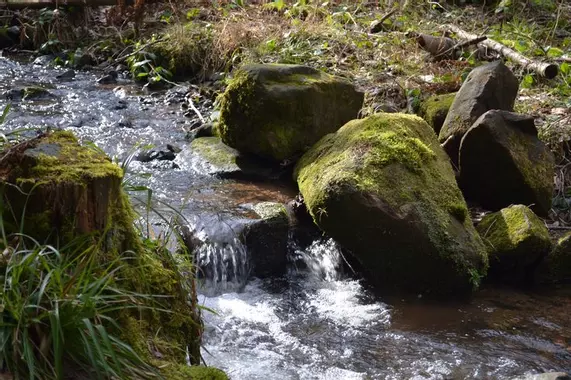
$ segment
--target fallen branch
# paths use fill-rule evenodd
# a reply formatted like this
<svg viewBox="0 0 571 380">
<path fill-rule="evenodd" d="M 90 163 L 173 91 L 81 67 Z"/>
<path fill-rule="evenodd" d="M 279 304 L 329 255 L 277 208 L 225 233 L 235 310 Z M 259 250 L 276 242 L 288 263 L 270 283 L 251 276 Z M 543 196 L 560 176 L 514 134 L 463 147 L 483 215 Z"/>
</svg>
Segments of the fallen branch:
<svg viewBox="0 0 571 380">
<path fill-rule="evenodd" d="M 552 79 L 558 75 L 559 67 L 557 64 L 545 62 L 540 62 L 534 61 L 528 58 L 506 46 L 498 42 L 488 38 L 480 42 L 480 44 L 499 53 L 504 56 L 509 58 L 514 62 L 518 64 L 527 70 L 533 71 L 546 78 Z M 468 40 L 475 40 L 479 38 L 478 36 L 467 32 L 454 25 L 445 25 L 444 29 L 455 33 L 460 38 Z"/>
<path fill-rule="evenodd" d="M 384 29 L 383 23 L 390 17 L 395 14 L 398 10 L 399 9 L 395 8 L 383 16 L 382 16 L 380 20 L 372 23 L 370 29 L 370 33 L 377 33 L 383 31 Z"/>
</svg>

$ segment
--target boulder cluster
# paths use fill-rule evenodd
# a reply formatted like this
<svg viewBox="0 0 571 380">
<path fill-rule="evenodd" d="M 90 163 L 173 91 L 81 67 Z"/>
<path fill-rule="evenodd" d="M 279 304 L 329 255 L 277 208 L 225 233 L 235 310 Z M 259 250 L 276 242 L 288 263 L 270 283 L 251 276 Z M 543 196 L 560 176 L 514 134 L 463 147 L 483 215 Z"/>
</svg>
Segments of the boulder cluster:
<svg viewBox="0 0 571 380">
<path fill-rule="evenodd" d="M 539 271 L 543 280 L 564 281 L 571 277 L 571 236 L 565 237 L 554 246 L 543 219 L 550 211 L 553 188 L 554 160 L 551 153 L 538 136 L 533 118 L 512 112 L 518 91 L 517 78 L 501 61 L 479 66 L 471 72 L 458 93 L 431 98 L 421 108 L 421 116 L 398 113 L 378 113 L 359 120 L 364 95 L 348 81 L 305 66 L 291 65 L 246 65 L 239 69 L 220 100 L 220 119 L 214 129 L 217 137 L 199 138 L 193 142 L 198 154 L 208 146 L 207 161 L 223 173 L 251 173 L 253 160 L 270 167 L 291 167 L 304 205 L 315 226 L 338 242 L 371 282 L 384 288 L 437 296 L 470 294 L 484 278 L 497 281 L 531 281 Z M 272 221 L 261 211 L 261 230 L 254 226 L 246 229 L 247 241 L 255 246 L 253 256 L 258 265 L 269 262 L 268 271 L 261 269 L 256 273 L 276 273 L 284 262 L 274 254 L 265 258 L 263 251 L 272 251 L 269 236 L 276 236 L 277 246 L 284 247 L 285 220 Z M 467 202 L 489 212 L 475 227 Z M 277 234 L 271 229 L 274 224 L 280 228 Z"/>
</svg>

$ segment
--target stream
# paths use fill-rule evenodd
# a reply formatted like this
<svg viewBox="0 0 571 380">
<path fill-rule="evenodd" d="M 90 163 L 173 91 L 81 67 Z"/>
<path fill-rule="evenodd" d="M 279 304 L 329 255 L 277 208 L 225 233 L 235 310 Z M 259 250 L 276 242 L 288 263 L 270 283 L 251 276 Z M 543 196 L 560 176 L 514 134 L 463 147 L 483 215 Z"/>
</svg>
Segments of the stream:
<svg viewBox="0 0 571 380">
<path fill-rule="evenodd" d="M 204 281 L 199 301 L 218 314 L 205 312 L 204 358 L 208 364 L 222 368 L 235 380 L 271 379 L 509 379 L 535 373 L 559 371 L 571 372 L 571 288 L 529 291 L 485 287 L 468 303 L 436 303 L 417 298 L 407 299 L 380 297 L 372 293 L 363 279 L 341 270 L 343 257 L 335 242 L 323 237 L 304 249 L 291 244 L 290 254 L 305 265 L 291 265 L 284 277 L 263 280 L 222 273 L 219 281 Z M 208 174 L 200 158 L 191 151 L 185 137 L 190 120 L 180 102 L 181 93 L 143 94 L 138 86 L 127 80 L 111 85 L 98 85 L 96 73 L 78 71 L 73 79 L 55 78 L 66 70 L 0 57 L 0 111 L 9 100 L 13 107 L 3 128 L 6 132 L 18 129 L 61 128 L 72 131 L 84 142 L 91 141 L 120 162 L 138 147 L 151 144 L 164 151 L 167 143 L 182 149 L 174 160 L 132 161 L 129 174 L 137 184 L 152 189 L 157 209 L 168 212 L 167 204 L 180 211 L 191 228 L 209 241 L 202 253 L 205 260 L 220 257 L 233 260 L 235 268 L 246 264 L 248 253 L 235 237 L 234 227 L 253 217 L 252 205 L 263 201 L 286 202 L 295 197 L 296 189 L 276 183 L 257 183 L 216 178 Z M 21 88 L 37 86 L 48 89 L 49 95 L 31 100 L 20 100 Z M 143 193 L 133 198 L 146 198 Z"/>
</svg>

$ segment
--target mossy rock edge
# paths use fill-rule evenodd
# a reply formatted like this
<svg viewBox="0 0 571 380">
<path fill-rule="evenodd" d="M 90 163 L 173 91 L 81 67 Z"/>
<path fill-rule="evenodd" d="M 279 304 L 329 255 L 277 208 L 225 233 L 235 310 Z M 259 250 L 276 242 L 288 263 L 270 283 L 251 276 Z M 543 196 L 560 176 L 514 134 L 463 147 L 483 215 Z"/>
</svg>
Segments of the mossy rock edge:
<svg viewBox="0 0 571 380">
<path fill-rule="evenodd" d="M 223 142 L 243 153 L 250 153 L 273 161 L 294 160 L 325 135 L 335 131 L 348 121 L 357 117 L 363 103 L 364 94 L 357 91 L 351 83 L 306 66 L 305 65 L 246 65 L 236 71 L 234 77 L 220 101 L 220 123 L 218 129 Z"/>
<path fill-rule="evenodd" d="M 521 281 L 526 280 L 525 276 L 529 275 L 533 271 L 540 261 L 550 250 L 552 245 L 548 230 L 543 221 L 527 207 L 523 205 L 513 205 L 497 212 L 486 215 L 477 226 L 477 230 L 486 244 L 489 253 L 490 271 L 490 276 L 503 281 L 510 279 Z"/>
<path fill-rule="evenodd" d="M 487 272 L 487 257 L 484 245 L 473 226 L 464 199 L 456 184 L 454 175 L 447 156 L 438 143 L 436 136 L 426 122 L 416 116 L 400 114 L 376 114 L 365 119 L 350 121 L 335 133 L 326 136 L 301 158 L 296 167 L 294 174 L 309 211 L 318 226 L 351 252 L 366 270 L 368 277 L 375 283 L 408 291 L 441 295 L 467 295 Z"/>
</svg>

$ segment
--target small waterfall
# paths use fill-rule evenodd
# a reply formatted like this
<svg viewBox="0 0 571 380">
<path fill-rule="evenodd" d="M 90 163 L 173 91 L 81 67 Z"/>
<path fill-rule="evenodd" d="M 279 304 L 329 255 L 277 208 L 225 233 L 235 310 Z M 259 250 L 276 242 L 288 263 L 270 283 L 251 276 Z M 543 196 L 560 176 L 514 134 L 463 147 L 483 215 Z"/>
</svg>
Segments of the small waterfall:
<svg viewBox="0 0 571 380">
<path fill-rule="evenodd" d="M 248 256 L 246 249 L 237 237 L 232 241 L 227 243 L 207 242 L 203 244 L 197 249 L 196 254 L 197 262 L 200 269 L 200 275 L 203 279 L 203 293 L 211 295 L 226 292 L 233 292 L 241 290 L 245 285 L 250 272 Z"/>
<path fill-rule="evenodd" d="M 307 248 L 303 249 L 296 245 L 294 241 L 290 239 L 290 260 L 294 265 L 296 272 L 303 268 L 312 276 L 318 279 L 326 281 L 334 281 L 340 279 L 342 272 L 343 257 L 339 245 L 332 239 L 327 239 L 317 240 L 311 243 Z"/>
</svg>

